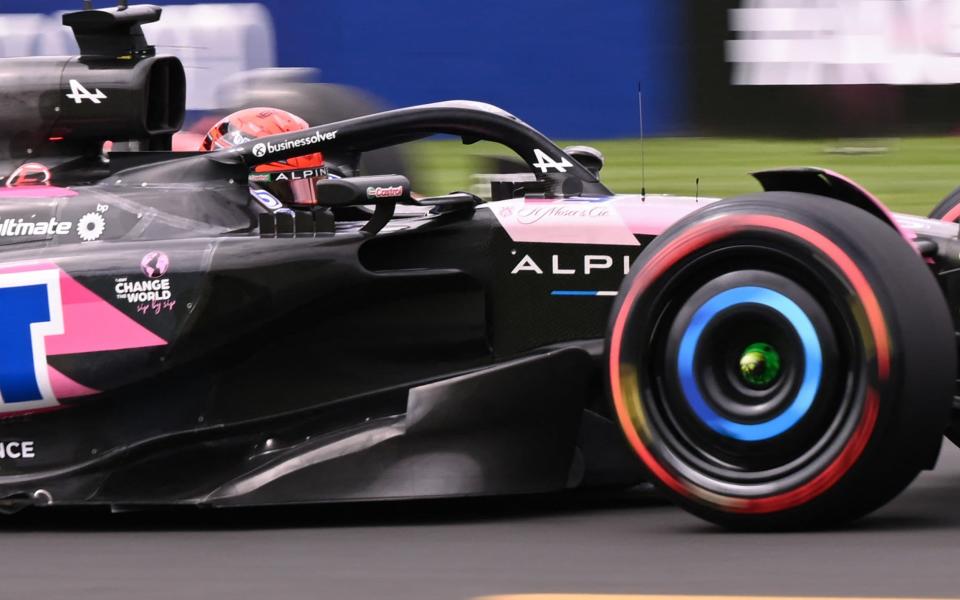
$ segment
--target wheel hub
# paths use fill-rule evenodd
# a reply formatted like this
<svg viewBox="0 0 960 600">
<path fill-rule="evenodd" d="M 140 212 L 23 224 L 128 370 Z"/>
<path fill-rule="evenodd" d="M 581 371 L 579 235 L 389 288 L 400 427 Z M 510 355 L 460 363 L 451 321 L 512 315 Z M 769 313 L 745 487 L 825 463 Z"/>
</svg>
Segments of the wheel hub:
<svg viewBox="0 0 960 600">
<path fill-rule="evenodd" d="M 751 344 L 744 349 L 739 360 L 740 377 L 745 384 L 757 389 L 764 389 L 776 382 L 779 377 L 781 370 L 780 355 L 772 345 L 766 343 L 758 342 Z"/>
</svg>

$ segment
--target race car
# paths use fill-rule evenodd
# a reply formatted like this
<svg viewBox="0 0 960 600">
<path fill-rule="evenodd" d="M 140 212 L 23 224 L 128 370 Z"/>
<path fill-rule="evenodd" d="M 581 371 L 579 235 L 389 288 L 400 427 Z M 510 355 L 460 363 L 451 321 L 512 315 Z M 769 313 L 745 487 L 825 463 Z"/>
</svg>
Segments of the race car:
<svg viewBox="0 0 960 600">
<path fill-rule="evenodd" d="M 955 274 L 960 263 L 958 224 L 892 213 L 857 184 L 824 169 L 786 169 L 755 174 L 765 192 L 729 199 L 614 194 L 599 180 L 603 157 L 590 147 L 561 148 L 524 122 L 495 106 L 462 100 L 409 107 L 248 140 L 208 152 L 172 152 L 169 141 L 183 121 L 183 70 L 176 58 L 158 56 L 143 38 L 139 24 L 160 18 L 156 6 L 134 6 L 64 14 L 80 45 L 82 56 L 0 60 L 0 173 L 4 174 L 0 191 L 0 505 L 9 512 L 32 506 L 96 505 L 123 508 L 163 505 L 238 506 L 550 492 L 591 486 L 626 487 L 648 478 L 678 504 L 711 521 L 740 529 L 832 526 L 861 516 L 885 503 L 936 460 L 943 436 L 956 418 Z M 491 176 L 488 203 L 467 192 L 416 198 L 405 176 L 358 173 L 362 154 L 438 134 L 498 142 L 520 157 L 530 174 Z M 317 153 L 339 174 L 315 181 L 315 205 L 292 205 L 250 191 L 261 166 Z M 106 140 L 132 151 L 102 153 Z"/>
</svg>

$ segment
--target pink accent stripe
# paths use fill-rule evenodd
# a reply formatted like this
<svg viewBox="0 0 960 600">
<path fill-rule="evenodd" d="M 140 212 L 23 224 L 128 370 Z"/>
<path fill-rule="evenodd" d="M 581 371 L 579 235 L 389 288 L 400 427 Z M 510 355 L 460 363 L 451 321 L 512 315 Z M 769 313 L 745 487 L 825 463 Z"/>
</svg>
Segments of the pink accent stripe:
<svg viewBox="0 0 960 600">
<path fill-rule="evenodd" d="M 68 377 L 58 370 L 53 367 L 48 365 L 49 378 L 55 396 L 59 399 L 92 395 L 100 391 L 83 385 Z"/>
<path fill-rule="evenodd" d="M 39 270 L 57 269 L 58 267 L 55 263 L 43 261 L 32 261 L 34 262 L 11 263 L 1 266 L 0 267 L 0 274 L 17 273 L 27 272 Z"/>
<path fill-rule="evenodd" d="M 641 201 L 638 197 L 629 197 L 616 201 L 616 209 L 631 232 L 635 234 L 648 235 L 658 235 L 678 221 L 692 212 L 704 206 L 705 203 L 692 202 L 682 198 L 650 198 Z"/>
<path fill-rule="evenodd" d="M 151 332 L 110 304 L 80 284 L 65 272 L 61 270 L 61 293 L 65 326 L 63 335 L 46 337 L 46 347 L 48 356 L 147 347 L 165 345 L 166 341 Z"/>
<path fill-rule="evenodd" d="M 0 188 L 0 199 L 44 198 L 65 197 L 72 197 L 79 194 L 72 189 L 53 186 L 18 186 L 16 187 L 4 187 Z"/>
<path fill-rule="evenodd" d="M 79 283 L 53 262 L 39 261 L 5 265 L 0 268 L 0 273 L 13 273 L 49 269 L 60 269 L 61 300 L 63 305 L 64 331 L 62 335 L 46 337 L 47 356 L 137 348 L 165 345 L 166 341 L 151 332 Z"/>
</svg>

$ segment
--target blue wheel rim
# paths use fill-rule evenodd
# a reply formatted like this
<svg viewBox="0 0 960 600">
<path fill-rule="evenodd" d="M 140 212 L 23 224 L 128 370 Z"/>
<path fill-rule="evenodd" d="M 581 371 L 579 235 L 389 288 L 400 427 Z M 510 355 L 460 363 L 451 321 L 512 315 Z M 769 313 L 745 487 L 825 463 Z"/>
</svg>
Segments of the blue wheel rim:
<svg viewBox="0 0 960 600">
<path fill-rule="evenodd" d="M 810 319 L 798 304 L 785 295 L 770 289 L 756 286 L 742 286 L 723 291 L 707 300 L 693 315 L 681 339 L 677 359 L 678 373 L 682 391 L 686 401 L 696 416 L 708 427 L 719 434 L 741 441 L 762 441 L 778 436 L 795 426 L 811 408 L 819 388 L 823 369 L 823 357 L 819 338 Z M 804 366 L 801 382 L 792 402 L 780 413 L 764 422 L 746 423 L 731 420 L 717 413 L 705 399 L 695 374 L 695 361 L 700 340 L 705 328 L 714 318 L 725 310 L 747 304 L 753 304 L 765 306 L 779 313 L 790 323 L 801 342 Z"/>
</svg>

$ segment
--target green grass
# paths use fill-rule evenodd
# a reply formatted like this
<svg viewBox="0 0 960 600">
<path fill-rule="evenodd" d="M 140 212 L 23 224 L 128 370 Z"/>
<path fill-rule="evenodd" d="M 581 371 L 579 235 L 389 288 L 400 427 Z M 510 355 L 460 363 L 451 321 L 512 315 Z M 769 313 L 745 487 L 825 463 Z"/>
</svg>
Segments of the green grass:
<svg viewBox="0 0 960 600">
<path fill-rule="evenodd" d="M 646 192 L 691 195 L 695 192 L 695 179 L 700 178 L 700 195 L 724 197 L 759 191 L 759 185 L 748 175 L 751 171 L 784 166 L 818 166 L 836 170 L 864 185 L 894 210 L 925 215 L 941 198 L 960 184 L 960 139 L 949 137 L 873 140 L 794 140 L 711 138 L 648 138 L 646 142 Z M 500 146 L 485 143 L 465 146 L 454 140 L 424 142 L 413 145 L 419 184 L 425 194 L 439 194 L 468 187 L 470 173 L 483 170 L 478 156 L 498 154 L 511 155 L 510 151 Z M 574 143 L 585 143 L 601 150 L 607 159 L 601 178 L 613 191 L 620 193 L 640 192 L 640 141 L 633 139 L 558 143 L 561 147 Z M 882 148 L 884 152 L 844 154 L 827 151 L 841 147 Z"/>
</svg>

